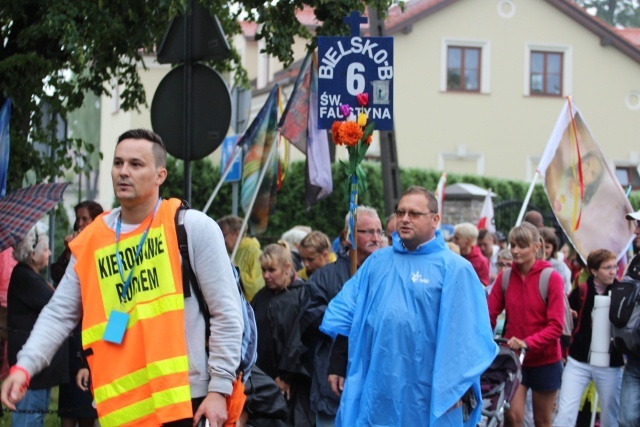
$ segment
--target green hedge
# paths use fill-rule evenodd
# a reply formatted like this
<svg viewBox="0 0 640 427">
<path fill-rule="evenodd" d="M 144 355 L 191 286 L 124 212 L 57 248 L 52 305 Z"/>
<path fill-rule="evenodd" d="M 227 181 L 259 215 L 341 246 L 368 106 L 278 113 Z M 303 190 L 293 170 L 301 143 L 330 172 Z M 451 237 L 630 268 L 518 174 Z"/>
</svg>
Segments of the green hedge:
<svg viewBox="0 0 640 427">
<path fill-rule="evenodd" d="M 294 225 L 308 225 L 334 236 L 342 229 L 348 206 L 343 183 L 345 178 L 337 163 L 332 165 L 334 192 L 327 198 L 318 203 L 309 212 L 304 208 L 304 161 L 298 161 L 291 164 L 282 187 L 278 194 L 276 213 L 270 217 L 267 233 L 260 238 L 265 241 L 272 241 Z M 509 200 L 523 201 L 529 186 L 527 182 L 469 175 L 447 174 L 447 185 L 461 182 L 474 184 L 484 188 L 491 188 L 497 195 L 493 206 Z M 208 158 L 200 161 L 192 162 L 192 206 L 198 209 L 202 209 L 219 179 L 220 171 Z M 367 175 L 368 191 L 360 196 L 359 202 L 376 208 L 384 219 L 384 200 L 379 162 L 364 162 L 362 165 Z M 440 172 L 414 168 L 401 168 L 401 188 L 418 185 L 434 190 L 440 177 Z M 182 162 L 170 158 L 167 166 L 168 178 L 161 190 L 162 197 L 182 197 L 183 192 L 182 173 Z M 208 213 L 214 219 L 231 213 L 231 184 L 224 184 Z M 535 207 L 548 217 L 551 215 L 547 197 L 541 184 L 537 184 L 534 190 L 529 205 Z M 516 217 L 512 216 L 497 217 L 497 229 L 507 232 L 514 222 Z M 640 192 L 631 194 L 630 201 L 636 210 L 640 205 Z"/>
</svg>

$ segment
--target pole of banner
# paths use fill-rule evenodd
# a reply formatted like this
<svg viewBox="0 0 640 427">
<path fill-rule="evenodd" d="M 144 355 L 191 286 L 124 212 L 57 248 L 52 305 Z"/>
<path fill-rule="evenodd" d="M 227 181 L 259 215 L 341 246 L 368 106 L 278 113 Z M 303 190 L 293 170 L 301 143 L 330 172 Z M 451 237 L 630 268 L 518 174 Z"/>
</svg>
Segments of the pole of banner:
<svg viewBox="0 0 640 427">
<path fill-rule="evenodd" d="M 540 175 L 539 171 L 536 171 L 536 173 L 533 178 L 531 183 L 520 211 L 515 225 L 516 226 L 520 225 L 523 219 L 526 209 L 528 205 L 537 181 L 538 176 L 540 176 Z"/>
<path fill-rule="evenodd" d="M 230 167 L 236 159 L 242 152 L 242 147 L 236 146 L 235 150 L 236 150 L 235 154 L 231 157 L 226 166 L 224 172 L 215 188 L 202 211 L 205 215 L 209 208 L 220 189 L 226 178 L 230 172 L 232 168 Z"/>
<path fill-rule="evenodd" d="M 240 231 L 231 256 L 231 261 L 235 258 L 238 248 L 248 222 L 251 212 L 259 191 L 261 185 L 264 179 L 266 172 L 277 149 L 277 140 L 275 138 L 266 161 L 260 173 L 254 194 L 253 195 L 245 215 L 242 226 Z"/>
<path fill-rule="evenodd" d="M 592 410 L 591 416 L 590 427 L 594 427 L 598 404 L 599 397 L 597 391 L 596 391 L 594 395 L 593 403 L 591 407 L 591 412 Z"/>
</svg>

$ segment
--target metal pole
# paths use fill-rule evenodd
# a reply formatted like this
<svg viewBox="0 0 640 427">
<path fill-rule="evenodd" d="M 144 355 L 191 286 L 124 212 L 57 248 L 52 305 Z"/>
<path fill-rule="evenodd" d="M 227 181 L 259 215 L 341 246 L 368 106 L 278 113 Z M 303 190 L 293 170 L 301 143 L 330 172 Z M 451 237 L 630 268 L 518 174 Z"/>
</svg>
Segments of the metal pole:
<svg viewBox="0 0 640 427">
<path fill-rule="evenodd" d="M 242 152 L 242 148 L 237 146 L 236 147 L 236 152 L 230 158 L 220 179 L 218 183 L 214 189 L 203 210 L 203 214 L 207 212 L 212 202 L 219 191 L 227 176 L 230 172 L 231 168 L 231 165 L 235 160 Z M 237 206 L 236 211 L 237 213 Z"/>
<path fill-rule="evenodd" d="M 598 404 L 599 397 L 597 392 L 596 390 L 594 397 L 591 408 L 592 413 L 591 414 L 590 427 L 594 427 L 595 423 L 596 416 Z"/>
<path fill-rule="evenodd" d="M 383 185 L 385 216 L 389 216 L 394 212 L 399 200 L 402 191 L 400 179 L 400 171 L 397 156 L 397 148 L 395 134 L 395 130 L 389 131 L 379 131 L 381 167 L 381 173 Z M 380 17 L 379 11 L 375 8 L 369 7 L 369 27 L 371 36 L 381 37 L 384 36 L 384 22 Z"/>
<path fill-rule="evenodd" d="M 234 259 L 245 229 L 254 204 L 258 194 L 259 190 L 264 178 L 266 171 L 270 164 L 272 158 L 277 149 L 277 142 L 275 139 L 269 153 L 267 160 L 264 165 L 261 171 L 256 187 L 256 189 L 253 195 L 245 215 L 242 226 L 239 233 L 238 238 L 234 246 L 234 249 L 230 258 L 232 260 Z"/>
<path fill-rule="evenodd" d="M 536 173 L 533 178 L 531 183 L 520 211 L 515 225 L 516 226 L 520 225 L 522 221 L 527 207 L 533 192 L 537 179 L 540 174 L 537 170 Z"/>
<path fill-rule="evenodd" d="M 232 213 L 235 217 L 236 216 L 238 215 L 239 193 L 239 186 L 238 182 L 233 182 L 232 185 Z"/>
<path fill-rule="evenodd" d="M 184 135 L 184 191 L 183 198 L 189 203 L 191 203 L 191 177 L 190 150 L 192 141 L 191 122 L 191 109 L 192 87 L 193 61 L 191 57 L 192 37 L 192 17 L 194 6 L 194 0 L 190 0 L 189 8 L 184 15 L 185 25 L 185 33 L 184 46 L 185 58 L 184 91 Z"/>
</svg>

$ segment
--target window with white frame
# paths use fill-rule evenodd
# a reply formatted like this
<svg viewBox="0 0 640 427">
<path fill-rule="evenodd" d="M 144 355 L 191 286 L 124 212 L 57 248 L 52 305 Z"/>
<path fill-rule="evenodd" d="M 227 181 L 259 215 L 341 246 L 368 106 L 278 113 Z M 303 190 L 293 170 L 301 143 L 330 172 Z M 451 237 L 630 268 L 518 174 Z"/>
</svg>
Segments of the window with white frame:
<svg viewBox="0 0 640 427">
<path fill-rule="evenodd" d="M 481 62 L 481 49 L 474 47 L 448 46 L 447 74 L 447 91 L 456 91 L 479 92 L 480 86 Z"/>
<path fill-rule="evenodd" d="M 640 189 L 640 175 L 638 172 L 638 166 L 628 165 L 616 165 L 615 169 L 615 173 L 618 180 L 623 188 L 631 186 L 634 191 Z"/>
<path fill-rule="evenodd" d="M 441 72 L 440 91 L 445 92 L 457 92 L 480 93 L 486 94 L 490 92 L 490 41 L 447 38 L 443 38 L 441 52 Z"/>
<path fill-rule="evenodd" d="M 552 45 L 527 43 L 525 46 L 525 63 L 524 96 L 553 96 L 562 97 L 572 93 L 572 50 L 570 46 L 560 45 Z"/>
</svg>

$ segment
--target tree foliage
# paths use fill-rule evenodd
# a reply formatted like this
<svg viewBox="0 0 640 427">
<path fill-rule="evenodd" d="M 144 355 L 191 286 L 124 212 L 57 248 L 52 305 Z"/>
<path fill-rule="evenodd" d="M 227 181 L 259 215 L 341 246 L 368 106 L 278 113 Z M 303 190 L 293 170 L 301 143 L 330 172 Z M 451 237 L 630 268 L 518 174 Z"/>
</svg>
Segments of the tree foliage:
<svg viewBox="0 0 640 427">
<path fill-rule="evenodd" d="M 115 85 L 120 87 L 121 107 L 125 110 L 135 109 L 148 101 L 137 70 L 142 64 L 143 55 L 154 50 L 162 38 L 172 18 L 189 8 L 184 0 L 0 0 L 0 34 L 4 42 L 0 47 L 0 93 L 3 98 L 11 98 L 13 105 L 11 124 L 11 150 L 8 189 L 20 188 L 26 172 L 31 170 L 37 182 L 60 175 L 72 168 L 79 170 L 78 164 L 87 164 L 96 146 L 79 138 L 54 137 L 56 123 L 48 118 L 57 115 L 64 119 L 73 111 L 81 106 L 86 93 L 91 92 L 98 96 L 110 93 Z M 294 13 L 306 5 L 314 8 L 319 19 L 324 21 L 316 33 L 338 35 L 348 33 L 348 27 L 342 23 L 342 18 L 353 10 L 363 11 L 367 3 L 386 11 L 392 0 L 342 0 L 335 2 L 319 0 L 282 0 L 275 2 L 248 0 L 229 2 L 225 0 L 200 0 L 205 7 L 218 17 L 228 39 L 241 32 L 239 18 L 256 21 L 261 26 L 257 36 L 266 40 L 266 52 L 288 65 L 293 61 L 292 45 L 296 36 L 311 39 L 311 30 L 299 23 Z M 229 60 L 215 66 L 221 70 L 236 70 L 236 78 L 246 83 L 246 73 L 242 68 L 240 54 L 234 49 Z M 48 106 L 47 113 L 43 114 L 43 104 Z"/>
<path fill-rule="evenodd" d="M 640 2 L 637 0 L 574 0 L 579 4 L 588 10 L 594 10 L 596 16 L 613 26 L 634 27 L 640 27 Z"/>
</svg>

